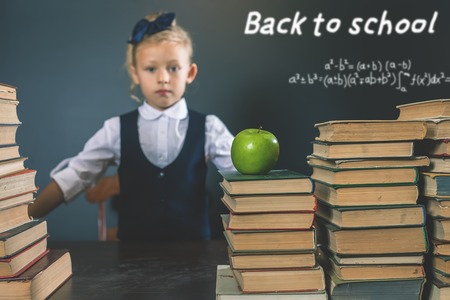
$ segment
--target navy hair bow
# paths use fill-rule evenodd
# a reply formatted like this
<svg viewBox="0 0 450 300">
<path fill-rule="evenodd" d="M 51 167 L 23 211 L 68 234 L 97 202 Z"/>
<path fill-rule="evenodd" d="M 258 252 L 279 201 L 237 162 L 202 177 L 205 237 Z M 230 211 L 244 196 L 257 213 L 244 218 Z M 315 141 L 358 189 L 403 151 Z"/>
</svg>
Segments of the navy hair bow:
<svg viewBox="0 0 450 300">
<path fill-rule="evenodd" d="M 171 27 L 172 23 L 175 18 L 175 13 L 164 13 L 159 16 L 153 21 L 149 21 L 146 19 L 142 19 L 138 21 L 133 30 L 131 39 L 127 42 L 132 44 L 136 44 L 142 41 L 143 37 L 146 35 L 152 35 L 161 31 L 166 30 Z"/>
</svg>

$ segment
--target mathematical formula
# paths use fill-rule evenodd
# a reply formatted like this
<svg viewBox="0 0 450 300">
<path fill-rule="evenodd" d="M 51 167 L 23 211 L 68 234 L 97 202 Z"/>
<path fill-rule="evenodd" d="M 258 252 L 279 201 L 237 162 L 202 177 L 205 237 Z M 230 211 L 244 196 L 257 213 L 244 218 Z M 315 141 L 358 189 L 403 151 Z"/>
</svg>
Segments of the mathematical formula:
<svg viewBox="0 0 450 300">
<path fill-rule="evenodd" d="M 350 88 L 358 86 L 373 86 L 375 85 L 392 87 L 402 92 L 407 92 L 407 88 L 412 86 L 423 87 L 427 87 L 450 83 L 450 77 L 443 72 L 431 73 L 433 72 L 420 72 L 416 73 L 412 71 L 412 63 L 410 59 L 395 61 L 386 60 L 386 61 L 375 60 L 364 62 L 359 61 L 353 64 L 349 59 L 343 58 L 336 59 L 330 59 L 324 65 L 323 72 L 303 73 L 297 73 L 289 78 L 289 84 L 312 85 L 320 84 L 327 88 L 335 86 L 345 88 Z"/>
</svg>

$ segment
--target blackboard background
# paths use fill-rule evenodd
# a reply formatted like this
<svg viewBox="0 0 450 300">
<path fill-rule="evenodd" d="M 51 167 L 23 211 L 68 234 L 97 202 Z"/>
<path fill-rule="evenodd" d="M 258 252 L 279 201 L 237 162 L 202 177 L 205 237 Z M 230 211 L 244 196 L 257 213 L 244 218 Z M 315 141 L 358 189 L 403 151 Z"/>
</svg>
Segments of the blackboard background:
<svg viewBox="0 0 450 300">
<path fill-rule="evenodd" d="M 17 0 L 13 1 L 0 0 L 0 82 L 17 86 L 20 101 L 19 114 L 23 124 L 17 133 L 22 155 L 29 157 L 27 167 L 38 170 L 37 183 L 41 188 L 48 184 L 50 170 L 60 161 L 79 152 L 88 138 L 101 127 L 103 120 L 133 109 L 137 106 L 127 95 L 129 80 L 123 66 L 127 39 L 136 21 L 151 12 L 162 10 L 177 12 L 177 21 L 191 33 L 195 44 L 195 60 L 200 68 L 196 82 L 189 86 L 186 96 L 189 105 L 197 110 L 218 115 L 234 134 L 245 128 L 261 126 L 277 135 L 281 146 L 278 168 L 288 168 L 310 175 L 310 170 L 306 163 L 306 156 L 312 152 L 311 142 L 317 134 L 314 124 L 323 121 L 343 119 L 395 119 L 399 115 L 395 105 L 450 96 L 450 83 L 424 87 L 408 86 L 404 93 L 392 86 L 368 85 L 350 88 L 289 84 L 289 78 L 297 73 L 323 72 L 324 64 L 331 59 L 346 58 L 353 62 L 379 60 L 400 61 L 409 59 L 412 63 L 412 73 L 450 73 L 449 51 L 450 7 L 447 1 L 391 1 L 282 0 L 213 1 L 209 0 L 177 1 L 122 0 L 98 1 L 87 0 L 69 1 L 46 0 L 36 1 Z M 53 240 L 97 239 L 97 206 L 88 204 L 81 194 L 74 202 L 60 207 L 48 216 L 50 234 Z M 424 18 L 429 20 L 435 10 L 439 12 L 434 34 L 349 35 L 346 29 L 354 17 L 380 17 L 384 10 L 388 11 L 388 17 L 392 20 Z M 297 10 L 308 19 L 302 35 L 244 35 L 246 16 L 252 11 L 259 11 L 263 17 L 292 18 Z M 217 238 L 221 238 L 219 214 L 224 209 L 219 199 L 221 194 L 217 184 L 220 179 L 212 165 L 207 180 L 213 200 L 213 218 Z M 321 37 L 314 37 L 312 20 L 320 11 L 325 18 L 338 18 L 342 20 L 342 29 L 334 34 L 323 32 Z M 109 214 L 110 222 L 114 222 L 113 214 Z"/>
</svg>

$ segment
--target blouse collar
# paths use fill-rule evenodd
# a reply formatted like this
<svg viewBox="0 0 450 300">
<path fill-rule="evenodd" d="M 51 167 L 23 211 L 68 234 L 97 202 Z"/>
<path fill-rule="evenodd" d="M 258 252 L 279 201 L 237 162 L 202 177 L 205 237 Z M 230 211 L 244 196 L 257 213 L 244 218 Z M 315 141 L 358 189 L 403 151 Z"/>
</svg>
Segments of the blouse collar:
<svg viewBox="0 0 450 300">
<path fill-rule="evenodd" d="M 172 106 L 162 111 L 157 110 L 145 102 L 139 107 L 139 112 L 141 116 L 145 119 L 149 120 L 153 120 L 157 119 L 163 115 L 169 116 L 169 118 L 181 120 L 186 118 L 188 115 L 188 111 L 187 104 L 185 98 L 183 98 Z"/>
</svg>

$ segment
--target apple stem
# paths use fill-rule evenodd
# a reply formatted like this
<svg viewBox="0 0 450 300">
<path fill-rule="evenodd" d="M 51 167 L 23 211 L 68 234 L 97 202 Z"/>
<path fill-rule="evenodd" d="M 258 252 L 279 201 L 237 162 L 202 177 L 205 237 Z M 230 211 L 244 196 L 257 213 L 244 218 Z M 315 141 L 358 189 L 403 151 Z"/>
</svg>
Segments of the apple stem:
<svg viewBox="0 0 450 300">
<path fill-rule="evenodd" d="M 260 132 L 262 128 L 262 126 L 259 126 L 259 128 L 257 132 L 257 133 L 261 133 Z"/>
</svg>

